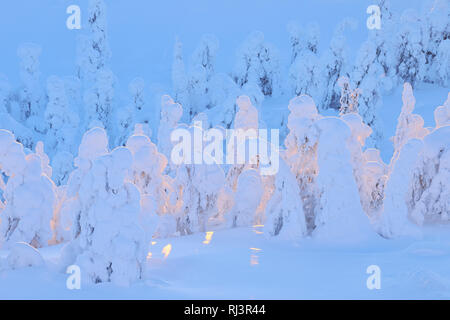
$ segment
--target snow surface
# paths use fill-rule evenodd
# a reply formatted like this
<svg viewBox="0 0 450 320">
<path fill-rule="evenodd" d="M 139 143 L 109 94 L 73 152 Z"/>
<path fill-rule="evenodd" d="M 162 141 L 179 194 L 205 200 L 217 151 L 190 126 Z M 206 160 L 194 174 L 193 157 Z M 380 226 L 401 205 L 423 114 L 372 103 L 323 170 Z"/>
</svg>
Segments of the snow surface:
<svg viewBox="0 0 450 320">
<path fill-rule="evenodd" d="M 400 240 L 381 240 L 357 247 L 327 246 L 318 245 L 309 239 L 299 242 L 266 240 L 259 227 L 241 228 L 214 232 L 209 243 L 204 243 L 206 234 L 202 233 L 176 238 L 157 240 L 150 250 L 152 254 L 147 263 L 147 280 L 134 283 L 127 287 L 118 287 L 110 283 L 90 284 L 82 283 L 81 290 L 67 290 L 66 285 L 67 274 L 56 269 L 62 245 L 44 248 L 40 250 L 46 262 L 45 266 L 0 272 L 0 298 L 7 299 L 228 299 L 450 299 L 450 230 L 448 225 L 425 230 L 423 238 L 419 240 L 404 239 Z M 381 268 L 381 290 L 370 290 L 366 288 L 367 267 L 374 264 Z M 170 253 L 164 260 L 163 248 L 169 244 L 173 247 Z M 1 263 L 5 264 L 6 252 L 0 251 Z"/>
</svg>

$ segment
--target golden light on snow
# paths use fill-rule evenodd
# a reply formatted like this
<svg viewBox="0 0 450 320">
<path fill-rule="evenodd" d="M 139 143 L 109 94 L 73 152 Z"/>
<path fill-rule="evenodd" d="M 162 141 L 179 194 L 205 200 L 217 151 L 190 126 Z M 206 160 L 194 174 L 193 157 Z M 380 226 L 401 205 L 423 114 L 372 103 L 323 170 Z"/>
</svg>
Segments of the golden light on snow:
<svg viewBox="0 0 450 320">
<path fill-rule="evenodd" d="M 151 245 L 155 245 L 157 242 L 156 241 L 152 241 L 151 244 Z"/>
<path fill-rule="evenodd" d="M 152 253 L 150 252 L 148 252 L 146 259 L 149 260 L 151 259 L 152 255 Z"/>
<path fill-rule="evenodd" d="M 262 224 L 256 224 L 254 225 L 253 226 L 253 232 L 257 234 L 263 234 L 263 232 L 257 229 L 260 229 L 264 227 L 264 225 Z"/>
<path fill-rule="evenodd" d="M 204 239 L 203 244 L 209 244 L 212 238 L 214 232 L 212 231 L 208 231 L 207 233 L 206 231 L 205 240 Z"/>
<path fill-rule="evenodd" d="M 259 264 L 259 258 L 258 253 L 262 251 L 262 249 L 254 247 L 250 247 L 250 249 L 252 253 L 250 256 L 250 265 L 254 266 Z"/>
<path fill-rule="evenodd" d="M 166 259 L 170 253 L 172 249 L 172 245 L 171 244 L 167 244 L 162 250 L 162 252 L 164 255 L 164 259 Z"/>
</svg>

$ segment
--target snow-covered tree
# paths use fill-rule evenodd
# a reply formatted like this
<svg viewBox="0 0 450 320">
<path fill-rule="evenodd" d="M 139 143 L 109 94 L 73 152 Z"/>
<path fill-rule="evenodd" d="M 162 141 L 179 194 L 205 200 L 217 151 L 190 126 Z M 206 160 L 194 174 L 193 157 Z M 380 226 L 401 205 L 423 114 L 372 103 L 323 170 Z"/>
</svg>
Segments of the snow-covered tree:
<svg viewBox="0 0 450 320">
<path fill-rule="evenodd" d="M 394 154 L 392 159 L 395 160 L 404 144 L 409 140 L 415 138 L 423 138 L 428 132 L 426 128 L 424 128 L 424 122 L 423 118 L 419 115 L 413 113 L 416 101 L 413 92 L 411 85 L 405 82 L 402 94 L 402 99 L 403 103 L 400 115 L 399 116 L 396 130 L 395 135 L 393 138 L 394 150 Z"/>
<path fill-rule="evenodd" d="M 48 125 L 48 128 L 46 136 L 46 144 L 49 152 L 52 156 L 59 152 L 75 152 L 75 139 L 78 131 L 79 119 L 78 115 L 73 111 L 71 109 L 65 91 L 65 85 L 63 80 L 55 76 L 48 78 L 47 85 L 48 103 L 45 112 L 45 118 Z"/>
<path fill-rule="evenodd" d="M 151 118 L 151 110 L 149 110 L 146 104 L 145 97 L 145 81 L 141 78 L 134 78 L 130 83 L 128 87 L 129 92 L 131 97 L 131 103 L 130 103 L 134 117 L 134 124 L 142 124 L 142 128 L 147 136 L 151 136 L 150 126 Z"/>
<path fill-rule="evenodd" d="M 50 224 L 53 214 L 55 200 L 54 185 L 50 179 L 42 170 L 42 161 L 39 155 L 35 154 L 25 155 L 22 145 L 16 142 L 14 136 L 8 131 L 4 130 L 0 130 L 0 172 L 9 177 L 2 196 L 5 200 L 5 208 L 1 211 L 0 240 L 4 246 L 8 246 L 12 243 L 19 242 L 25 242 L 35 247 L 39 247 L 46 246 L 52 237 L 52 232 Z"/>
<path fill-rule="evenodd" d="M 375 221 L 375 226 L 377 230 L 383 237 L 392 238 L 403 236 L 414 236 L 420 233 L 415 223 L 422 221 L 415 219 L 411 216 L 410 204 L 407 203 L 407 199 L 413 178 L 413 171 L 418 160 L 419 154 L 423 147 L 423 140 L 415 139 L 411 139 L 403 146 L 399 155 L 393 165 L 387 180 L 384 192 L 383 209 L 382 215 Z"/>
<path fill-rule="evenodd" d="M 433 222 L 446 222 L 450 221 L 450 190 L 449 186 L 450 176 L 450 126 L 444 126 L 434 130 L 423 139 L 423 149 L 415 166 L 412 170 L 413 176 L 407 197 L 407 202 L 410 209 L 410 214 L 418 224 Z"/>
<path fill-rule="evenodd" d="M 347 77 L 343 76 L 338 79 L 338 85 L 341 89 L 340 106 L 339 110 L 341 115 L 349 113 L 358 113 L 358 100 L 360 92 L 359 88 L 353 89 L 351 86 L 350 81 Z"/>
<path fill-rule="evenodd" d="M 263 194 L 263 186 L 260 174 L 256 169 L 249 168 L 244 170 L 238 177 L 234 205 L 227 217 L 228 223 L 232 227 L 252 226 L 255 222 L 255 214 L 256 210 L 260 204 Z"/>
<path fill-rule="evenodd" d="M 289 132 L 285 140 L 285 144 L 286 150 L 284 154 L 284 158 L 289 166 L 291 171 L 296 178 L 299 188 L 299 194 L 302 200 L 303 206 L 303 210 L 306 220 L 309 233 L 315 228 L 315 218 L 317 211 L 317 203 L 318 199 L 315 180 L 318 172 L 317 159 L 317 152 L 318 132 L 314 124 L 320 117 L 315 104 L 312 98 L 306 95 L 301 95 L 291 100 L 288 107 L 290 111 L 287 125 Z"/>
<path fill-rule="evenodd" d="M 173 216 L 179 205 L 176 192 L 174 188 L 172 179 L 169 176 L 162 174 L 167 165 L 167 159 L 163 154 L 159 153 L 155 144 L 151 142 L 150 138 L 139 132 L 137 130 L 127 141 L 126 146 L 131 152 L 133 156 L 133 162 L 129 179 L 139 190 L 141 194 L 141 224 L 146 232 L 147 236 L 151 238 L 156 229 L 158 236 L 172 235 L 175 231 L 174 224 L 175 220 Z M 157 220 L 159 215 L 159 227 Z"/>
<path fill-rule="evenodd" d="M 108 42 L 107 29 L 106 6 L 103 0 L 89 0 L 87 27 L 89 34 L 79 37 L 77 47 L 77 55 L 78 77 L 89 82 L 95 79 L 97 72 L 107 67 L 111 54 Z"/>
<path fill-rule="evenodd" d="M 305 33 L 297 24 L 289 24 L 288 29 L 290 34 L 291 50 L 291 63 L 289 71 L 289 79 L 290 85 L 295 95 L 307 94 L 315 98 L 319 98 L 317 90 L 318 91 L 320 84 L 320 62 L 317 53 L 319 30 L 316 24 L 307 25 Z"/>
<path fill-rule="evenodd" d="M 423 80 L 427 82 L 440 84 L 441 85 L 448 85 L 450 80 L 450 56 L 449 52 L 450 40 L 450 23 L 449 19 L 450 13 L 450 4 L 445 0 L 434 0 L 434 1 L 426 3 L 424 10 L 425 14 L 421 25 L 426 64 L 421 66 L 424 73 Z"/>
<path fill-rule="evenodd" d="M 45 106 L 45 97 L 40 82 L 40 70 L 39 57 L 42 51 L 40 46 L 30 43 L 20 45 L 17 52 L 20 59 L 20 74 L 22 82 L 22 87 L 19 89 L 17 98 L 18 108 L 11 108 L 11 111 L 16 119 L 27 125 L 31 130 L 37 134 L 45 134 L 46 128 L 42 120 Z"/>
<path fill-rule="evenodd" d="M 172 67 L 172 79 L 174 94 L 174 101 L 184 105 L 189 103 L 188 82 L 188 77 L 186 73 L 184 61 L 183 59 L 182 44 L 177 36 L 174 47 L 174 53 Z"/>
<path fill-rule="evenodd" d="M 132 165 L 132 154 L 127 148 L 119 147 L 111 152 L 95 159 L 81 183 L 78 193 L 81 208 L 76 217 L 79 229 L 75 240 L 81 252 L 76 258 L 75 263 L 81 267 L 86 278 L 95 283 L 104 282 L 111 282 L 125 285 L 142 278 L 147 248 L 146 238 L 143 229 L 139 226 L 140 203 L 140 193 L 136 186 L 126 181 L 127 174 Z"/>
<path fill-rule="evenodd" d="M 80 197 L 80 188 L 89 171 L 92 166 L 93 161 L 99 157 L 108 153 L 108 138 L 104 128 L 95 127 L 85 133 L 79 146 L 78 152 L 78 156 L 74 159 L 73 163 L 75 170 L 71 171 L 67 179 L 67 185 L 63 197 L 63 202 L 54 220 L 58 222 L 55 226 L 57 241 L 70 240 L 78 236 L 81 228 L 79 219 L 82 209 L 82 200 Z M 72 158 L 68 157 L 57 161 L 67 162 Z"/>
<path fill-rule="evenodd" d="M 421 24 L 422 22 L 415 10 L 411 9 L 406 9 L 401 16 L 396 42 L 393 50 L 397 53 L 396 62 L 396 72 L 402 81 L 411 83 L 413 85 L 417 82 L 422 81 L 424 77 L 423 67 L 426 63 Z"/>
<path fill-rule="evenodd" d="M 285 162 L 280 159 L 280 166 L 275 178 L 275 189 L 268 202 L 265 209 L 265 218 L 264 227 L 265 233 L 271 236 L 278 236 L 290 239 L 297 239 L 307 234 L 307 229 L 306 222 L 303 210 L 303 204 L 300 195 L 300 189 L 294 176 Z"/>
<path fill-rule="evenodd" d="M 450 91 L 447 98 L 447 99 L 442 106 L 437 107 L 434 112 L 434 117 L 436 125 L 436 129 L 443 126 L 450 125 Z"/>
<path fill-rule="evenodd" d="M 321 102 L 319 106 L 322 110 L 331 108 L 338 109 L 340 105 L 339 100 L 341 92 L 338 83 L 338 79 L 342 76 L 348 75 L 348 53 L 346 49 L 346 39 L 344 33 L 347 28 L 354 25 L 353 21 L 347 19 L 340 23 L 338 27 L 335 30 L 329 48 L 321 58 L 322 70 L 321 90 L 323 90 Z"/>
<path fill-rule="evenodd" d="M 239 49 L 237 55 L 237 61 L 233 75 L 234 80 L 241 88 L 248 83 L 258 85 L 262 93 L 266 96 L 271 96 L 275 94 L 279 91 L 280 83 L 280 65 L 277 51 L 273 46 L 265 41 L 264 36 L 261 32 L 253 32 L 247 39 Z"/>
<path fill-rule="evenodd" d="M 108 130 L 111 125 L 111 118 L 114 106 L 114 90 L 116 80 L 114 74 L 108 69 L 102 69 L 97 74 L 94 82 L 92 86 L 85 94 L 84 98 L 87 128 L 89 129 L 95 126 L 102 126 Z"/>
<path fill-rule="evenodd" d="M 166 156 L 169 160 L 172 148 L 172 143 L 170 139 L 171 132 L 177 127 L 183 113 L 183 109 L 181 105 L 177 103 L 175 103 L 171 97 L 165 94 L 161 99 L 161 107 L 160 122 L 158 130 L 158 142 L 157 144 L 159 152 Z M 173 169 L 173 165 L 169 161 L 169 169 Z"/>
<path fill-rule="evenodd" d="M 315 124 L 319 133 L 319 139 L 317 151 L 317 159 L 319 170 L 316 181 L 320 198 L 318 206 L 318 210 L 315 221 L 316 228 L 313 234 L 316 238 L 327 241 L 358 242 L 370 238 L 373 233 L 369 220 L 362 208 L 360 201 L 357 184 L 355 180 L 352 163 L 352 157 L 349 145 L 352 135 L 351 128 L 342 120 L 335 117 L 326 117 L 317 121 Z"/>
</svg>

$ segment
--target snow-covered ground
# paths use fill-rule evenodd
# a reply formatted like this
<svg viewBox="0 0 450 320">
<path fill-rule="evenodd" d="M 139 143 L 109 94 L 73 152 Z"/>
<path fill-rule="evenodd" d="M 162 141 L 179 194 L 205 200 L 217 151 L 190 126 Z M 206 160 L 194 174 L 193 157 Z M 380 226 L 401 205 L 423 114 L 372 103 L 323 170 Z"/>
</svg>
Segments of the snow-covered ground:
<svg viewBox="0 0 450 320">
<path fill-rule="evenodd" d="M 7 299 L 450 299 L 450 225 L 425 230 L 423 239 L 383 240 L 354 247 L 330 246 L 319 245 L 307 238 L 297 243 L 293 242 L 267 240 L 260 232 L 259 227 L 214 231 L 208 244 L 203 233 L 183 237 L 158 240 L 151 247 L 151 258 L 147 260 L 146 280 L 132 284 L 128 287 L 119 287 L 108 283 L 96 284 L 82 284 L 80 291 L 66 289 L 67 274 L 57 271 L 60 246 L 49 247 L 41 250 L 46 262 L 46 266 L 0 272 L 0 299 Z M 381 290 L 369 290 L 365 284 L 369 275 L 365 271 L 372 264 L 381 268 Z M 162 249 L 170 244 L 171 252 Z M 5 251 L 0 251 L 0 256 L 5 258 Z"/>
</svg>

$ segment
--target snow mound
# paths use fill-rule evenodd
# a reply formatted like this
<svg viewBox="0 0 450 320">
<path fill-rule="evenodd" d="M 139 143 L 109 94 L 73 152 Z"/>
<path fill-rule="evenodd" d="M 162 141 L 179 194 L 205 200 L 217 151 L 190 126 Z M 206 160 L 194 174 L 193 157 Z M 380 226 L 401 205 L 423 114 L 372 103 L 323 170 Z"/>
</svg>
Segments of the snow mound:
<svg viewBox="0 0 450 320">
<path fill-rule="evenodd" d="M 44 265 L 44 261 L 39 251 L 30 245 L 24 242 L 19 242 L 12 245 L 10 252 L 6 259 L 8 266 L 12 269 L 17 269 L 27 267 L 40 266 Z"/>
</svg>

